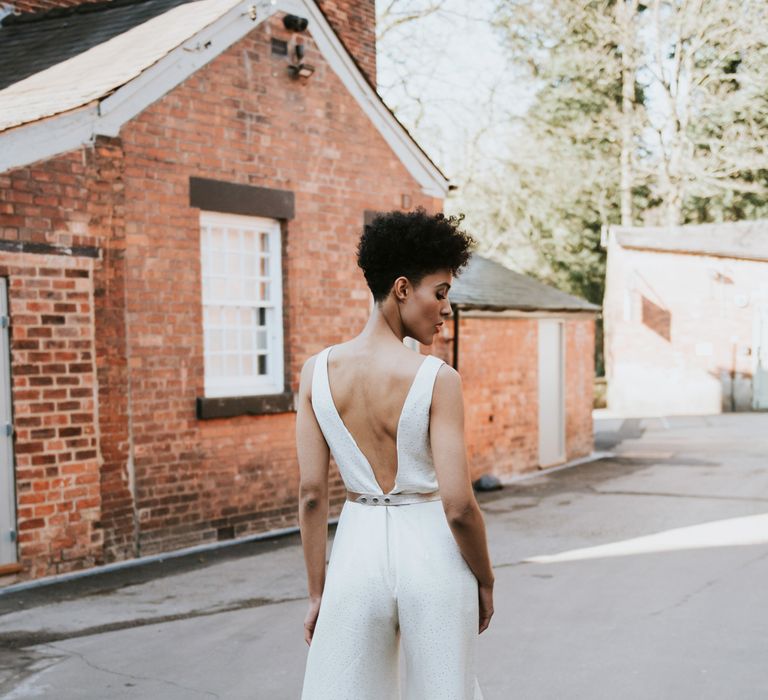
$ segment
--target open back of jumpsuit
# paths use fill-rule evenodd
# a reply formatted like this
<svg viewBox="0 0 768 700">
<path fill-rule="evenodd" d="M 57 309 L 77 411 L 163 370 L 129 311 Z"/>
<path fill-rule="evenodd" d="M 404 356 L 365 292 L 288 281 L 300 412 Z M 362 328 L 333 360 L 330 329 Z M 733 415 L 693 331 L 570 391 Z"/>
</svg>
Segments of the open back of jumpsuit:
<svg viewBox="0 0 768 700">
<path fill-rule="evenodd" d="M 445 517 L 440 499 L 399 505 L 368 505 L 348 500 L 343 505 L 332 546 L 321 605 L 306 664 L 301 700 L 475 700 L 483 699 L 474 671 L 478 628 L 478 590 L 476 578 L 462 556 Z M 328 377 L 328 356 L 333 345 L 318 353 L 312 380 L 312 407 L 348 492 L 383 495 L 434 492 L 438 488 L 429 440 L 429 415 L 435 378 L 443 361 L 434 356 L 425 356 L 408 391 L 397 428 L 397 470 L 394 488 L 384 494 L 371 466 L 343 422 L 333 402 Z M 399 652 L 401 645 L 405 659 L 405 676 L 401 696 L 399 676 Z"/>
</svg>

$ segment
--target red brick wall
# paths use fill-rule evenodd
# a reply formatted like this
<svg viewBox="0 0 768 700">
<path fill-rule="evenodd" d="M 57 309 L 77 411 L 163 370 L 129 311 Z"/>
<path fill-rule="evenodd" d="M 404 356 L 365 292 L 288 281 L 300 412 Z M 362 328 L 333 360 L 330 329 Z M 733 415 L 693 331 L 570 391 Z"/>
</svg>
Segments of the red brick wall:
<svg viewBox="0 0 768 700">
<path fill-rule="evenodd" d="M 466 440 L 472 478 L 487 472 L 502 477 L 536 469 L 539 465 L 538 444 L 538 320 L 534 318 L 490 317 L 471 317 L 460 313 L 459 344 L 459 369 L 464 387 Z M 594 367 L 594 321 L 590 318 L 567 318 L 565 322 L 565 364 L 566 460 L 589 455 L 593 448 L 592 403 Z M 453 352 L 451 336 L 452 324 L 445 331 L 449 338 L 436 340 L 432 352 L 452 365 Z"/>
<path fill-rule="evenodd" d="M 307 37 L 307 59 L 317 70 L 306 83 L 289 78 L 285 57 L 271 56 L 270 37 L 290 38 L 277 17 L 235 45 L 124 127 L 121 135 L 125 152 L 126 288 L 132 428 L 141 554 L 217 539 L 217 532 L 232 528 L 236 536 L 295 524 L 298 481 L 292 413 L 200 421 L 195 417 L 195 398 L 203 395 L 203 349 L 200 278 L 199 211 L 189 206 L 189 176 L 294 190 L 297 216 L 284 227 L 284 277 L 286 389 L 296 391 L 302 362 L 325 346 L 359 333 L 369 313 L 369 293 L 355 261 L 355 247 L 362 228 L 364 209 L 383 210 L 400 207 L 402 193 L 431 210 L 440 208 L 440 201 L 424 195 Z"/>
<path fill-rule="evenodd" d="M 332 27 L 356 62 L 371 85 L 375 88 L 377 83 L 376 76 L 376 21 L 375 0 L 317 0 L 317 4 L 323 12 Z"/>
<path fill-rule="evenodd" d="M 131 441 L 129 413 L 129 377 L 125 317 L 125 195 L 123 151 L 120 139 L 99 138 L 92 155 L 96 175 L 89 184 L 89 230 L 98 234 L 102 245 L 102 261 L 95 269 L 94 291 L 97 301 L 95 310 L 96 336 L 96 351 L 99 394 L 99 429 L 102 460 L 100 485 L 102 502 L 101 527 L 104 532 L 104 560 L 108 562 L 122 559 L 136 554 L 134 503 L 130 485 L 129 464 Z"/>
<path fill-rule="evenodd" d="M 14 411 L 18 538 L 20 561 L 29 577 L 66 571 L 98 563 L 101 549 L 101 532 L 96 528 L 100 512 L 99 465 L 95 419 L 96 409 L 93 325 L 92 260 L 22 254 L 2 254 L 0 258 L 0 274 L 9 278 L 9 303 L 11 320 L 12 398 Z"/>
<path fill-rule="evenodd" d="M 125 346 L 119 310 L 104 313 L 120 295 L 115 293 L 115 275 L 106 275 L 102 259 L 113 259 L 107 244 L 121 227 L 121 150 L 113 144 L 100 138 L 96 146 L 0 175 L 0 238 L 10 244 L 33 246 L 33 252 L 0 252 L 0 274 L 8 276 L 11 325 L 11 365 L 15 434 L 19 551 L 23 578 L 34 577 L 80 568 L 123 555 L 111 555 L 112 534 L 117 531 L 112 513 L 116 489 L 111 484 L 119 471 L 124 488 L 127 449 L 125 430 L 126 384 L 116 354 L 107 348 Z M 132 514 L 128 529 L 132 538 Z M 127 491 L 123 488 L 123 508 Z"/>
<path fill-rule="evenodd" d="M 537 366 L 537 323 L 536 319 L 474 317 L 462 316 L 460 311 L 459 346 L 459 370 L 464 388 L 465 406 L 465 426 L 468 455 L 473 479 L 484 473 L 506 476 L 534 468 L 538 465 L 538 443 L 537 420 L 538 401 Z M 446 361 L 451 362 L 453 354 L 437 351 Z"/>
<path fill-rule="evenodd" d="M 465 388 L 466 426 L 468 441 L 467 446 L 474 479 L 487 471 L 502 477 L 535 468 L 538 464 L 538 416 L 537 321 L 528 319 L 506 318 L 462 318 L 459 332 L 459 368 Z"/>
<path fill-rule="evenodd" d="M 101 534 L 97 527 L 100 509 L 98 444 L 95 423 L 96 409 L 93 320 L 92 258 L 8 252 L 0 252 L 0 274 L 8 279 L 11 366 L 19 557 L 25 576 L 34 577 L 93 565 L 99 561 Z M 0 176 L 0 227 L 5 240 L 26 241 L 42 239 L 41 224 L 46 221 L 51 195 L 43 193 L 50 181 L 35 184 L 29 170 L 15 173 L 15 177 Z M 70 168 L 65 159 L 56 164 L 64 171 Z"/>
</svg>

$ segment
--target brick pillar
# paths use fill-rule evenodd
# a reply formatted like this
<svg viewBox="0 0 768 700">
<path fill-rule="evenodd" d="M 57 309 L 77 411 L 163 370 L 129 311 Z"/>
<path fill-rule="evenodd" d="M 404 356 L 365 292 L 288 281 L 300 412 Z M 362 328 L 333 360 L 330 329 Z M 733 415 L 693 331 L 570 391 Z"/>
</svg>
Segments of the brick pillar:
<svg viewBox="0 0 768 700">
<path fill-rule="evenodd" d="M 121 140 L 100 137 L 89 154 L 95 176 L 90 184 L 88 208 L 90 232 L 103 241 L 103 260 L 95 275 L 95 290 L 96 358 L 98 378 L 100 448 L 103 459 L 100 477 L 102 513 L 100 525 L 104 533 L 104 560 L 108 562 L 136 556 L 134 505 L 130 482 L 129 373 L 126 340 L 125 260 L 124 163 Z"/>
</svg>

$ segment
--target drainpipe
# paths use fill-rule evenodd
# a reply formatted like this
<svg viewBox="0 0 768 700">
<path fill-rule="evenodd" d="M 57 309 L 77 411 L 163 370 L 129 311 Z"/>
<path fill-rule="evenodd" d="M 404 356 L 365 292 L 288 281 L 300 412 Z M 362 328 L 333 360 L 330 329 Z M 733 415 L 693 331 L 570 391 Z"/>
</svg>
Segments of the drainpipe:
<svg viewBox="0 0 768 700">
<path fill-rule="evenodd" d="M 452 367 L 458 371 L 459 347 L 459 310 L 458 306 L 453 306 L 453 350 Z"/>
</svg>

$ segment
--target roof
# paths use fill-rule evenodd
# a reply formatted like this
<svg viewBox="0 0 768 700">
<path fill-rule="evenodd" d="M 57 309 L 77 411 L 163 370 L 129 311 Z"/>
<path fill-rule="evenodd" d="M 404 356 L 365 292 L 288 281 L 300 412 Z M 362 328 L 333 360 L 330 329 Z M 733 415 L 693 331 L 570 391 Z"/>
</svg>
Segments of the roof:
<svg viewBox="0 0 768 700">
<path fill-rule="evenodd" d="M 761 220 L 675 226 L 669 227 L 632 227 L 610 226 L 609 233 L 621 247 L 665 252 L 768 261 L 768 220 Z"/>
<path fill-rule="evenodd" d="M 512 270 L 488 258 L 475 254 L 470 259 L 466 267 L 456 277 L 450 291 L 451 301 L 460 308 L 493 311 L 508 310 L 562 312 L 600 312 L 600 307 L 580 298 L 566 293 Z"/>
<path fill-rule="evenodd" d="M 8 15 L 3 19 L 0 46 L 0 90 L 86 51 L 170 9 L 188 0 L 112 0 L 108 2 L 91 3 L 32 14 Z"/>
<path fill-rule="evenodd" d="M 212 23 L 236 4 L 239 0 L 200 0 L 192 2 L 170 4 L 169 0 L 136 0 L 114 9 L 107 3 L 99 3 L 100 11 L 62 16 L 57 13 L 43 13 L 39 20 L 3 26 L 0 30 L 0 46 L 5 44 L 5 32 L 10 30 L 20 51 L 35 51 L 35 44 L 48 36 L 48 28 L 51 24 L 51 39 L 63 41 L 65 51 L 72 54 L 64 60 L 56 60 L 56 50 L 50 46 L 45 53 L 48 67 L 0 90 L 0 131 L 15 126 L 74 109 L 106 96 L 139 75 L 193 35 Z M 100 34 L 82 43 L 78 52 L 76 43 L 86 34 L 91 23 L 101 30 Z M 22 63 L 29 54 L 20 52 L 11 63 Z M 155 5 L 153 14 L 147 5 Z"/>
<path fill-rule="evenodd" d="M 313 0 L 112 0 L 29 15 L 7 16 L 0 24 L 0 171 L 28 164 L 89 143 L 96 135 L 117 136 L 122 125 L 277 12 L 296 14 L 309 18 L 308 32 L 337 76 L 426 194 L 443 198 L 448 190 L 448 180 L 381 100 Z"/>
</svg>

